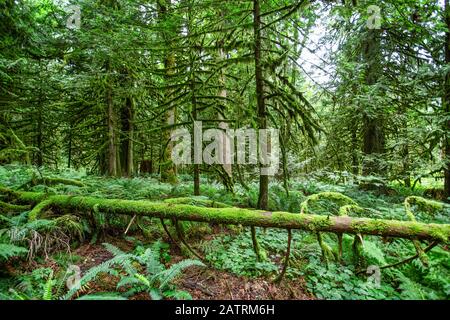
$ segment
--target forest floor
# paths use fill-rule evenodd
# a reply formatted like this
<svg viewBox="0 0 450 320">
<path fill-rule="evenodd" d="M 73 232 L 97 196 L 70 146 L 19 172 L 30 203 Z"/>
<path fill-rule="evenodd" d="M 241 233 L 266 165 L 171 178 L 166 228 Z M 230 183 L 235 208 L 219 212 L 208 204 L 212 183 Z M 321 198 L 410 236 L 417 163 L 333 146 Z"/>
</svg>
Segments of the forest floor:
<svg viewBox="0 0 450 320">
<path fill-rule="evenodd" d="M 205 268 L 193 267 L 186 270 L 175 282 L 178 288 L 189 293 L 194 300 L 308 300 L 317 299 L 306 289 L 306 281 L 302 278 L 291 281 L 285 280 L 278 284 L 265 277 L 251 278 L 240 276 L 213 268 Z M 78 264 L 83 275 L 90 269 L 112 258 L 112 254 L 100 243 L 84 243 L 70 253 L 78 257 Z M 91 294 L 116 290 L 117 277 L 109 275 L 103 275 L 85 289 L 82 294 Z M 22 264 L 20 269 L 52 268 L 55 272 L 61 271 L 61 267 L 51 256 L 39 263 Z M 103 240 L 127 252 L 133 250 L 133 244 L 123 238 L 108 236 Z M 171 260 L 167 267 L 186 258 L 177 246 L 170 244 L 169 251 Z M 133 296 L 131 300 L 146 300 L 150 298 L 146 292 Z M 11 272 L 16 273 L 12 266 L 8 266 Z"/>
<path fill-rule="evenodd" d="M 176 281 L 177 287 L 190 293 L 193 299 L 198 300 L 288 300 L 292 299 L 299 300 L 308 300 L 315 299 L 313 295 L 307 291 L 305 279 L 298 279 L 294 282 L 288 281 L 283 281 L 279 284 L 275 284 L 269 279 L 263 277 L 255 278 L 249 278 L 235 275 L 231 273 L 213 268 L 203 268 L 193 267 L 186 270 Z M 81 257 L 83 262 L 79 265 L 83 273 L 93 267 L 112 258 L 112 254 L 101 244 L 88 244 L 83 245 L 76 249 L 73 253 Z M 116 281 L 110 276 L 106 276 L 92 286 L 88 293 L 114 290 Z M 109 237 L 108 242 L 120 248 L 125 251 L 133 250 L 133 245 L 129 242 L 123 239 Z M 178 262 L 186 258 L 177 246 L 171 244 L 170 248 L 171 264 Z M 148 294 L 139 294 L 132 299 L 149 299 Z"/>
</svg>

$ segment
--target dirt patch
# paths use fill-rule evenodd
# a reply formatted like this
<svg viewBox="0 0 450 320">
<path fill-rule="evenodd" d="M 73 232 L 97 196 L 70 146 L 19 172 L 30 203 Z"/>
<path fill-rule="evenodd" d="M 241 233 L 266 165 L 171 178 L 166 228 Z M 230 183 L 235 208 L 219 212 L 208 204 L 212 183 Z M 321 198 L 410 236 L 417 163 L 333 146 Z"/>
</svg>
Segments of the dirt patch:
<svg viewBox="0 0 450 320">
<path fill-rule="evenodd" d="M 195 267 L 187 269 L 176 281 L 177 287 L 190 293 L 194 300 L 311 300 L 315 298 L 306 290 L 306 282 L 302 279 L 298 279 L 294 281 L 283 280 L 280 284 L 275 284 L 268 279 L 264 278 L 248 278 L 232 274 L 224 271 L 208 268 L 202 268 Z M 82 257 L 79 265 L 83 274 L 89 269 L 113 257 L 102 244 L 84 244 L 72 252 Z M 98 292 L 115 291 L 115 285 L 119 279 L 108 275 L 102 275 L 83 292 L 84 294 Z M 132 245 L 125 239 L 115 239 L 104 239 L 108 242 L 111 243 L 125 251 L 132 250 Z M 186 258 L 182 256 L 181 252 L 175 245 L 171 245 L 171 258 L 170 265 Z M 142 293 L 130 298 L 134 300 L 146 300 L 151 299 L 147 293 Z"/>
<path fill-rule="evenodd" d="M 305 290 L 305 285 L 304 281 L 283 281 L 279 284 L 273 284 L 270 280 L 263 278 L 247 278 L 231 274 L 220 270 L 192 268 L 187 270 L 182 277 L 177 282 L 180 288 L 190 293 L 194 300 L 257 300 L 311 300 L 315 298 Z"/>
</svg>

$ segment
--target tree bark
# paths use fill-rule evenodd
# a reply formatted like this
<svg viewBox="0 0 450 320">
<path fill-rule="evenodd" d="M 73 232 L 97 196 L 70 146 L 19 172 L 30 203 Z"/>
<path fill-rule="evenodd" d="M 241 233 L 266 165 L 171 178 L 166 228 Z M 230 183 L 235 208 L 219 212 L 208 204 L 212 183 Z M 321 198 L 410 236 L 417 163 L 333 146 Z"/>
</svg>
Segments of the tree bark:
<svg viewBox="0 0 450 320">
<path fill-rule="evenodd" d="M 363 137 L 363 152 L 366 156 L 373 157 L 369 160 L 365 159 L 363 167 L 363 175 L 382 174 L 383 172 L 378 155 L 384 154 L 385 142 L 381 116 L 374 116 L 369 113 L 364 116 L 363 120 L 364 124 Z M 380 43 L 380 31 L 376 29 L 372 29 L 368 31 L 363 48 L 363 61 L 367 64 L 366 75 L 366 85 L 371 86 L 376 85 L 379 77 L 381 60 Z"/>
<path fill-rule="evenodd" d="M 125 176 L 129 177 L 133 175 L 134 171 L 134 151 L 133 153 L 134 145 L 133 141 L 134 133 L 134 126 L 133 122 L 134 118 L 134 110 L 133 101 L 131 97 L 127 97 L 124 109 L 122 111 L 122 129 L 123 135 L 121 145 L 121 150 L 122 158 L 121 156 L 122 168 L 122 172 Z"/>
<path fill-rule="evenodd" d="M 445 23 L 447 27 L 445 39 L 445 61 L 446 65 L 450 64 L 450 0 L 445 0 Z M 450 112 L 450 72 L 447 72 L 445 77 L 444 90 L 444 97 L 443 102 L 444 110 L 446 117 Z M 449 203 L 450 191 L 450 164 L 447 163 L 444 170 L 444 192 L 445 200 Z M 444 146 L 445 161 L 448 162 L 450 159 L 450 139 L 449 135 L 450 131 L 450 120 L 446 120 L 446 126 Z"/>
<path fill-rule="evenodd" d="M 231 181 L 232 175 L 232 163 L 231 158 L 233 155 L 233 150 L 231 150 L 231 143 L 229 135 L 226 133 L 229 128 L 229 123 L 225 122 L 219 122 L 219 128 L 223 131 L 221 136 L 222 160 L 222 166 L 224 170 L 227 174 Z M 226 102 L 227 94 L 225 73 L 224 70 L 221 70 L 219 78 L 219 87 L 220 87 L 218 95 L 220 99 L 222 110 L 226 110 Z M 218 55 L 220 60 L 223 61 L 226 59 L 226 55 L 224 51 L 224 41 L 222 38 L 218 43 Z M 218 117 L 219 120 L 224 120 L 223 114 L 219 112 Z M 223 10 L 220 13 L 222 20 L 224 16 Z"/>
<path fill-rule="evenodd" d="M 162 153 L 162 166 L 160 166 L 161 174 L 161 180 L 164 182 L 168 182 L 173 184 L 177 183 L 176 168 L 171 159 L 171 155 L 173 146 L 171 139 L 170 129 L 164 130 L 162 143 L 167 146 Z M 166 85 L 168 85 L 175 73 L 175 67 L 176 61 L 175 54 L 170 50 L 166 55 L 164 62 L 164 64 L 166 75 Z M 159 6 L 159 14 L 161 19 L 163 20 L 168 18 L 168 10 L 171 4 L 171 0 L 162 0 L 158 2 Z M 165 123 L 170 126 L 175 124 L 176 118 L 176 111 L 174 106 L 173 108 L 169 108 L 165 115 Z M 170 43 L 173 30 L 167 30 L 163 33 L 163 37 L 169 50 L 171 46 Z M 167 102 L 171 99 L 172 89 L 166 89 L 165 96 L 165 101 Z"/>
<path fill-rule="evenodd" d="M 115 123 L 115 119 L 113 102 L 112 95 L 112 90 L 110 86 L 108 86 L 106 94 L 107 116 L 108 138 L 108 176 L 117 176 L 117 153 L 116 142 Z M 109 72 L 109 67 L 107 69 Z"/>
<path fill-rule="evenodd" d="M 267 129 L 266 109 L 263 84 L 263 70 L 261 58 L 261 17 L 259 0 L 253 0 L 254 36 L 254 48 L 255 70 L 256 92 L 258 116 L 258 123 L 259 129 Z M 268 189 L 269 179 L 267 175 L 261 175 L 263 167 L 260 163 L 259 199 L 258 197 L 258 208 L 264 210 L 268 210 Z"/>
</svg>

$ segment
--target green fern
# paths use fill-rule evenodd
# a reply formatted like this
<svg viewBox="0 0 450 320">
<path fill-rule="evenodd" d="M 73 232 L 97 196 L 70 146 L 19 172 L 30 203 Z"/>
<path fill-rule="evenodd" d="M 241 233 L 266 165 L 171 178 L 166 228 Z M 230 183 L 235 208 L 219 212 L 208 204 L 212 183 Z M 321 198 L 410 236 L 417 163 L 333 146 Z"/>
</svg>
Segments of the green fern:
<svg viewBox="0 0 450 320">
<path fill-rule="evenodd" d="M 25 255 L 28 253 L 28 249 L 18 246 L 11 244 L 0 243 L 0 258 L 4 260 L 7 260 L 12 257 Z"/>
<path fill-rule="evenodd" d="M 121 300 L 127 300 L 126 298 L 120 295 L 115 293 L 111 293 L 107 292 L 108 293 L 100 293 L 85 295 L 78 298 L 76 300 Z"/>
<path fill-rule="evenodd" d="M 179 262 L 173 265 L 167 270 L 166 270 L 159 274 L 160 288 L 163 289 L 167 288 L 168 284 L 176 277 L 185 269 L 189 267 L 196 266 L 201 266 L 201 267 L 205 266 L 203 263 L 197 260 L 188 259 Z"/>
<path fill-rule="evenodd" d="M 128 262 L 130 258 L 133 258 L 133 255 L 129 254 L 122 254 L 124 255 L 119 255 L 92 268 L 88 270 L 86 274 L 82 277 L 77 285 L 70 289 L 64 297 L 65 300 L 72 298 L 76 293 L 84 288 L 90 282 L 94 280 L 102 273 L 107 273 L 116 276 L 118 275 L 117 269 L 116 271 L 112 266 L 118 265 L 120 266 Z"/>
<path fill-rule="evenodd" d="M 53 295 L 52 294 L 53 287 L 55 283 L 55 282 L 53 279 L 53 270 L 44 286 L 44 290 L 42 298 L 44 300 L 52 300 Z"/>
<path fill-rule="evenodd" d="M 63 298 L 70 299 L 90 282 L 94 280 L 100 273 L 108 273 L 121 277 L 117 284 L 117 288 L 127 288 L 127 291 L 123 295 L 127 297 L 144 291 L 148 293 L 152 299 L 157 300 L 167 297 L 188 297 L 188 294 L 184 294 L 180 291 L 173 290 L 171 283 L 185 268 L 192 266 L 204 266 L 204 264 L 196 260 L 185 260 L 177 263 L 166 269 L 160 260 L 161 249 L 165 246 L 162 242 L 158 241 L 148 248 L 141 254 L 126 253 L 113 245 L 106 243 L 104 245 L 115 257 L 97 266 L 90 269 L 80 280 L 79 284 L 70 290 Z M 146 273 L 138 272 L 136 267 L 132 266 L 136 262 L 140 264 L 140 269 L 144 269 Z"/>
</svg>

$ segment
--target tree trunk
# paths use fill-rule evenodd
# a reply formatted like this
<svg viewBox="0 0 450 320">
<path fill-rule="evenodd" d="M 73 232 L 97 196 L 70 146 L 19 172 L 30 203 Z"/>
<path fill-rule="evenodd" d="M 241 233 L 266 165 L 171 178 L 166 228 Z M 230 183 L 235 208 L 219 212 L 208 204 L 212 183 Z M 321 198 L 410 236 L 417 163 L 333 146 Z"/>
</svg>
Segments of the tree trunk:
<svg viewBox="0 0 450 320">
<path fill-rule="evenodd" d="M 372 158 L 364 160 L 363 171 L 363 175 L 379 174 L 383 174 L 379 155 L 384 154 L 385 142 L 381 116 L 374 116 L 369 113 L 364 115 L 363 122 L 363 153 Z M 380 37 L 380 31 L 376 29 L 368 30 L 368 34 L 363 47 L 363 61 L 367 64 L 366 75 L 366 85 L 371 86 L 376 85 L 379 77 L 381 60 Z M 367 106 L 371 108 L 377 107 L 375 106 Z M 373 113 L 377 114 L 377 110 Z"/>
<path fill-rule="evenodd" d="M 450 7 L 449 0 L 445 0 L 445 21 L 447 28 L 446 32 L 445 45 L 445 61 L 446 65 L 450 64 Z M 445 115 L 448 117 L 448 115 L 450 112 L 450 73 L 448 70 L 445 77 L 444 92 L 444 97 L 443 102 Z M 447 164 L 444 170 L 444 192 L 445 200 L 449 203 L 450 191 L 450 164 Z M 450 139 L 449 135 L 450 131 L 450 120 L 447 120 L 446 123 L 445 139 L 444 143 L 445 153 L 445 160 L 447 163 L 450 159 Z"/>
<path fill-rule="evenodd" d="M 38 109 L 37 128 L 37 158 L 36 163 L 38 167 L 41 167 L 43 164 L 43 119 L 41 102 L 37 102 L 39 103 Z"/>
<path fill-rule="evenodd" d="M 195 79 L 194 75 L 192 75 L 191 84 L 191 93 L 192 113 L 192 117 L 195 122 L 197 119 L 197 103 L 195 93 Z M 194 164 L 193 166 L 194 170 L 194 195 L 199 197 L 200 193 L 200 165 L 195 163 Z M 193 64 L 192 63 L 191 68 L 193 68 Z M 193 131 L 195 130 L 193 124 Z"/>
<path fill-rule="evenodd" d="M 356 125 L 352 132 L 351 137 L 352 135 L 352 149 L 353 149 L 351 153 L 352 153 L 352 171 L 353 175 L 357 176 L 359 173 L 359 166 L 358 155 L 357 153 L 358 147 L 357 130 Z"/>
<path fill-rule="evenodd" d="M 231 143 L 230 138 L 226 131 L 229 129 L 229 124 L 226 122 L 219 122 L 219 128 L 223 131 L 221 136 L 222 158 L 222 166 L 224 170 L 227 174 L 231 181 L 232 175 L 232 163 L 231 158 L 233 154 L 233 150 L 231 150 Z M 227 95 L 226 82 L 224 70 L 221 70 L 219 78 L 219 87 L 220 87 L 218 95 L 220 99 L 221 109 L 225 111 L 226 109 L 226 101 Z M 223 39 L 218 42 L 218 55 L 220 60 L 223 61 L 227 58 L 223 48 L 224 44 Z M 219 113 L 217 118 L 220 120 L 224 120 L 223 114 Z M 223 12 L 221 12 L 221 17 L 223 20 Z"/>
<path fill-rule="evenodd" d="M 193 167 L 194 171 L 194 195 L 199 197 L 200 193 L 200 165 L 195 163 L 194 163 Z M 197 119 L 197 105 L 195 93 L 195 79 L 196 78 L 192 77 L 191 82 L 191 89 L 192 117 L 195 122 Z M 195 130 L 193 124 L 193 131 Z"/>
<path fill-rule="evenodd" d="M 254 34 L 254 48 L 255 70 L 256 92 L 258 116 L 258 123 L 259 129 L 267 129 L 266 109 L 263 84 L 263 73 L 261 57 L 261 26 L 260 5 L 259 0 L 253 0 Z M 259 198 L 258 199 L 258 208 L 264 210 L 268 210 L 268 189 L 269 179 L 267 175 L 262 175 L 262 164 L 260 164 Z"/>
<path fill-rule="evenodd" d="M 133 100 L 131 97 L 127 97 L 125 107 L 122 111 L 122 118 L 121 116 L 122 124 L 122 129 L 123 135 L 121 143 L 121 154 L 122 172 L 125 176 L 129 177 L 133 175 L 134 171 L 134 152 L 133 148 L 134 130 L 134 123 L 133 125 L 134 117 L 134 111 Z"/>
<path fill-rule="evenodd" d="M 117 176 L 117 153 L 116 142 L 115 123 L 115 119 L 113 102 L 112 95 L 112 90 L 110 86 L 108 86 L 106 94 L 107 114 L 108 139 L 108 176 Z"/>
<path fill-rule="evenodd" d="M 29 215 L 30 219 L 36 219 L 46 209 L 51 207 L 74 211 L 89 215 L 91 211 L 96 210 L 111 215 L 119 214 L 128 215 L 146 216 L 164 219 L 176 219 L 182 221 L 189 221 L 224 224 L 229 225 L 236 225 L 306 230 L 312 232 L 329 232 L 339 234 L 361 234 L 388 237 L 393 237 L 418 240 L 433 240 L 446 243 L 450 240 L 450 224 L 426 224 L 417 222 L 347 217 L 349 216 L 328 216 L 298 213 L 272 212 L 231 207 L 227 208 L 212 208 L 181 204 L 177 204 L 175 199 L 169 202 L 151 202 L 143 200 L 130 200 L 112 199 L 67 195 L 59 195 L 49 196 L 43 193 L 25 192 L 17 192 L 6 189 L 0 187 L 0 192 L 12 197 L 17 197 L 18 203 L 32 203 L 41 202 L 33 208 Z"/>
<path fill-rule="evenodd" d="M 177 183 L 176 168 L 172 161 L 171 156 L 173 145 L 171 141 L 171 135 L 170 128 L 166 130 L 164 130 L 162 142 L 166 147 L 162 153 L 162 165 L 160 166 L 161 174 L 161 180 L 164 182 L 168 182 L 173 184 Z M 166 74 L 166 85 L 168 85 L 175 73 L 176 61 L 175 55 L 172 51 L 169 51 L 166 56 L 164 63 Z M 171 0 L 163 0 L 158 2 L 159 6 L 159 14 L 161 19 L 164 20 L 168 18 L 168 10 L 171 4 Z M 175 124 L 176 118 L 176 112 L 175 108 L 169 108 L 165 115 L 165 123 L 170 126 Z M 170 50 L 170 39 L 174 30 L 165 30 L 163 36 L 167 46 Z M 165 96 L 165 102 L 171 101 L 172 89 L 166 89 Z"/>
</svg>

